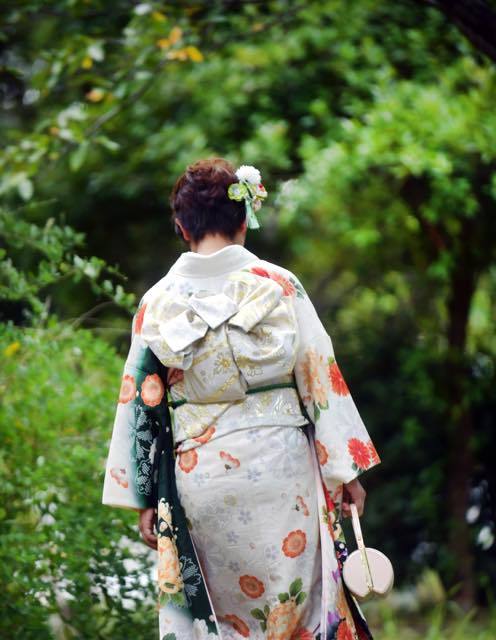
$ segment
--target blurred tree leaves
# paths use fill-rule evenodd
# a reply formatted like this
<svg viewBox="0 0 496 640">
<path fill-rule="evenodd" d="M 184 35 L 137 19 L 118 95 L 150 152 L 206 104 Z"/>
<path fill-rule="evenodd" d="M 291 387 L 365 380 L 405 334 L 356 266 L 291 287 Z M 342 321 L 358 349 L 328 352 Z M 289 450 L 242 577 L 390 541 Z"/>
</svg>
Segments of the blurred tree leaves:
<svg viewBox="0 0 496 640">
<path fill-rule="evenodd" d="M 496 577 L 494 549 L 484 553 L 474 544 L 483 521 L 465 522 L 471 484 L 485 477 L 494 491 L 494 388 L 495 196 L 495 68 L 436 10 L 417 2 L 269 2 L 133 3 L 121 0 L 113 3 L 91 2 L 27 2 L 6 12 L 2 24 L 2 141 L 0 188 L 3 199 L 3 231 L 38 242 L 35 254 L 3 241 L 5 318 L 20 318 L 11 301 L 26 302 L 49 295 L 58 314 L 92 322 L 88 309 L 103 296 L 132 307 L 118 274 L 129 276 L 127 288 L 138 296 L 166 272 L 180 249 L 169 225 L 168 193 L 188 162 L 212 154 L 259 167 L 270 195 L 261 215 L 263 232 L 249 235 L 249 249 L 297 271 L 334 339 L 346 377 L 384 462 L 366 481 L 369 488 L 368 533 L 395 561 L 399 579 L 413 579 L 424 563 L 439 567 L 447 584 L 460 583 L 458 558 L 462 556 L 469 601 Z M 128 325 L 100 307 L 112 330 Z M 91 285 L 77 287 L 62 272 L 63 261 L 72 275 Z M 44 227 L 52 218 L 53 241 L 45 237 Z M 452 532 L 465 546 L 457 551 Z"/>
</svg>

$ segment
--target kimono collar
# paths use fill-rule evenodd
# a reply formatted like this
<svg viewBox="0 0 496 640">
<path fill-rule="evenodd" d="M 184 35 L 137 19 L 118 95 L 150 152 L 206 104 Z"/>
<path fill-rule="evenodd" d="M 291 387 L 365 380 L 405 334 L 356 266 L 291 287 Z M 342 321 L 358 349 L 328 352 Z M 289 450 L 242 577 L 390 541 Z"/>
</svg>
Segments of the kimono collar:
<svg viewBox="0 0 496 640">
<path fill-rule="evenodd" d="M 170 271 L 178 275 L 189 277 L 211 277 L 237 270 L 259 259 L 256 255 L 247 250 L 244 246 L 236 244 L 228 245 L 213 253 L 209 254 L 201 254 L 191 251 L 182 253 L 181 255 L 172 267 Z"/>
</svg>

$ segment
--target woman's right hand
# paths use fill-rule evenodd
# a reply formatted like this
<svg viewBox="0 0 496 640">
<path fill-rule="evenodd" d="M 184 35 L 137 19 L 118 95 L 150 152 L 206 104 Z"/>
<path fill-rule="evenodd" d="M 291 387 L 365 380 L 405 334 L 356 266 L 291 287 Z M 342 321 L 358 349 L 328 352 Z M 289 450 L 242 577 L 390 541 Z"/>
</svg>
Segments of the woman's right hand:
<svg viewBox="0 0 496 640">
<path fill-rule="evenodd" d="M 154 535 L 153 531 L 153 527 L 155 519 L 155 510 L 152 506 L 151 508 L 141 509 L 139 511 L 139 528 L 143 542 L 152 549 L 157 549 L 157 536 Z"/>
<path fill-rule="evenodd" d="M 359 517 L 363 515 L 366 495 L 366 491 L 356 477 L 355 479 L 344 485 L 342 504 L 342 512 L 344 517 L 351 517 L 351 511 L 350 502 L 354 502 L 357 508 Z"/>
</svg>

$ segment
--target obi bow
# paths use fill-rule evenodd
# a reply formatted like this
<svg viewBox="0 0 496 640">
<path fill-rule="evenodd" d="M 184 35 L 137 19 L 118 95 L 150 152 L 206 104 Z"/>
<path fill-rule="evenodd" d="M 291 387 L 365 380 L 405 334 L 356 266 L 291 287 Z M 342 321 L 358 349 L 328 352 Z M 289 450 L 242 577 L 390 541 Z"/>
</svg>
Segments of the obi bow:
<svg viewBox="0 0 496 640">
<path fill-rule="evenodd" d="M 293 370 L 296 351 L 297 325 L 291 301 L 283 295 L 283 288 L 274 281 L 249 272 L 240 271 L 230 274 L 221 292 L 202 290 L 186 296 L 170 291 L 157 290 L 148 300 L 141 331 L 142 338 L 165 366 L 184 370 L 184 392 L 189 401 L 201 403 L 234 401 L 244 398 L 248 386 L 257 385 L 289 374 Z"/>
</svg>

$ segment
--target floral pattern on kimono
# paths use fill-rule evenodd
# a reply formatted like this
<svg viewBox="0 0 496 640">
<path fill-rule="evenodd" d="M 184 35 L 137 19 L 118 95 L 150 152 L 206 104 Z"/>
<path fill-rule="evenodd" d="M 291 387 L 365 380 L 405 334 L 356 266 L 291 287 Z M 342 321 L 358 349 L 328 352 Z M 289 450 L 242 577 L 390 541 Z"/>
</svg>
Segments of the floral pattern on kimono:
<svg viewBox="0 0 496 640">
<path fill-rule="evenodd" d="M 315 308 L 299 280 L 291 272 L 264 261 L 262 265 L 251 267 L 250 271 L 279 283 L 283 288 L 284 294 L 293 300 L 300 333 L 299 346 L 294 373 L 300 396 L 311 425 L 311 435 L 318 464 L 321 483 L 319 492 L 322 514 L 322 523 L 328 528 L 329 538 L 323 537 L 323 558 L 329 560 L 333 545 L 339 571 L 330 567 L 328 573 L 333 577 L 323 585 L 323 600 L 328 602 L 327 620 L 322 625 L 325 638 L 371 638 L 370 632 L 357 604 L 347 589 L 342 578 L 342 568 L 347 556 L 346 541 L 340 524 L 343 485 L 380 463 L 380 458 L 372 442 L 336 360 L 332 340 L 319 318 Z"/>
<path fill-rule="evenodd" d="M 146 304 L 142 299 L 132 322 L 131 345 L 123 371 L 109 453 L 106 464 L 102 504 L 132 509 L 157 508 L 156 526 L 158 541 L 157 571 L 158 581 L 158 606 L 170 617 L 174 628 L 184 630 L 184 638 L 218 639 L 215 617 L 191 540 L 182 507 L 177 496 L 174 472 L 174 457 L 171 422 L 166 393 L 169 375 L 167 370 L 140 337 Z M 161 640 L 176 640 L 176 634 L 172 634 Z"/>
<path fill-rule="evenodd" d="M 140 306 L 132 321 L 131 344 L 122 375 L 108 457 L 107 458 L 103 492 L 103 504 L 137 510 L 148 507 L 155 506 L 152 494 L 152 469 L 155 453 L 158 433 L 163 425 L 166 407 L 165 386 L 159 367 L 159 363 L 153 353 L 143 342 L 140 335 L 144 306 Z"/>
<path fill-rule="evenodd" d="M 210 265 L 222 254 L 237 273 L 231 280 L 228 272 L 218 279 L 222 284 L 210 292 L 217 295 L 229 278 L 227 293 L 238 309 L 231 308 L 227 316 L 225 307 L 229 303 L 219 304 L 218 312 L 225 318 L 208 317 L 214 307 L 202 307 L 207 297 L 202 273 L 197 279 L 174 268 L 143 296 L 133 321 L 131 346 L 124 371 L 107 463 L 102 503 L 138 510 L 150 506 L 157 508 L 159 604 L 169 629 L 160 640 L 220 637 L 219 624 L 178 495 L 174 468 L 176 464 L 188 476 L 197 473 L 201 448 L 222 435 L 223 419 L 235 410 L 241 411 L 246 403 L 248 418 L 244 426 L 264 424 L 263 407 L 271 407 L 269 395 L 285 397 L 286 415 L 278 404 L 278 414 L 288 427 L 307 425 L 320 519 L 321 556 L 322 556 L 322 616 L 319 631 L 297 628 L 287 640 L 356 640 L 371 639 L 368 627 L 355 601 L 342 583 L 342 568 L 348 552 L 340 524 L 343 485 L 380 462 L 336 361 L 331 340 L 299 280 L 291 272 L 258 258 L 243 247 L 233 246 L 215 253 Z M 242 399 L 250 372 L 259 372 L 261 381 L 264 375 L 264 364 L 251 357 L 244 363 L 246 375 L 240 378 L 229 374 L 235 349 L 223 329 L 240 312 L 240 302 L 255 284 L 260 293 L 266 292 L 267 305 L 261 317 L 256 303 L 233 333 L 246 346 L 246 337 L 256 324 L 247 320 L 260 319 L 274 312 L 272 334 L 278 334 L 277 307 L 293 318 L 298 335 L 281 337 L 284 354 L 297 388 L 267 394 L 268 401 L 252 406 L 256 407 L 250 415 L 249 400 L 253 400 L 255 395 Z M 207 385 L 215 402 L 193 405 L 206 411 L 199 411 L 201 429 L 188 433 L 188 414 L 184 413 L 183 439 L 195 448 L 181 450 L 180 442 L 177 457 L 165 390 L 170 385 L 172 399 L 197 393 L 199 401 Z M 162 335 L 162 327 L 153 324 L 154 310 L 168 299 L 169 307 L 176 305 L 176 317 L 184 313 L 182 322 L 191 311 L 180 307 L 184 296 L 203 312 L 187 322 L 189 337 L 184 341 L 184 329 Z M 206 349 L 202 357 L 214 365 L 223 341 L 229 341 L 230 353 L 226 349 L 218 380 L 202 377 L 200 370 L 192 366 L 205 335 L 214 335 L 215 350 Z M 300 585 L 296 578 L 280 594 L 281 613 L 288 602 L 304 601 Z M 232 637 L 260 637 L 250 633 L 247 621 L 232 613 L 224 617 L 237 635 Z M 296 530 L 282 541 L 284 555 L 298 554 L 303 537 Z M 255 606 L 251 623 L 258 619 L 262 634 L 270 612 Z M 229 450 L 220 455 L 226 471 L 237 468 L 237 458 Z M 255 580 L 241 586 L 257 598 Z M 258 350 L 265 337 L 262 331 L 256 337 Z M 171 349 L 170 337 L 184 342 Z M 302 496 L 297 508 L 303 513 L 306 506 Z M 227 400 L 219 392 L 238 395 Z M 266 423 L 276 418 L 267 412 Z M 194 421 L 194 412 L 190 412 L 189 420 Z M 195 345 L 196 354 L 189 347 Z"/>
</svg>

